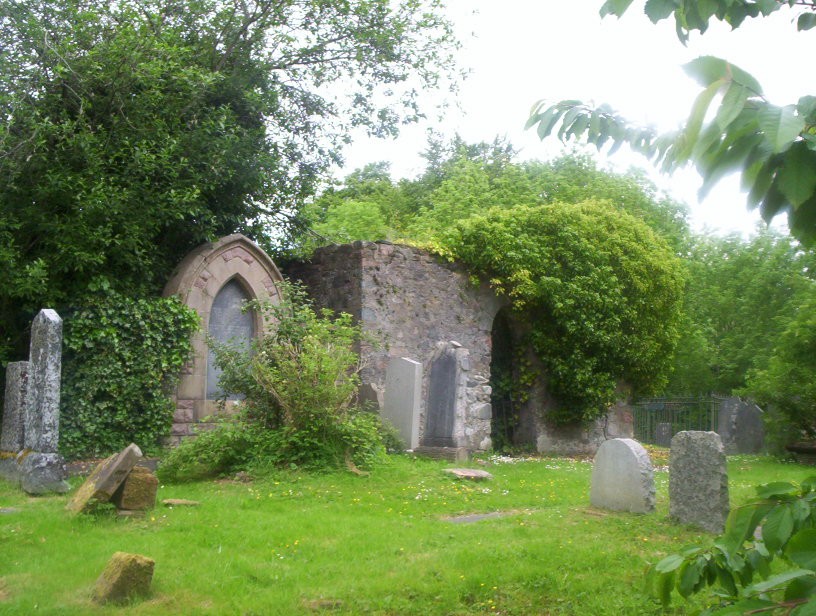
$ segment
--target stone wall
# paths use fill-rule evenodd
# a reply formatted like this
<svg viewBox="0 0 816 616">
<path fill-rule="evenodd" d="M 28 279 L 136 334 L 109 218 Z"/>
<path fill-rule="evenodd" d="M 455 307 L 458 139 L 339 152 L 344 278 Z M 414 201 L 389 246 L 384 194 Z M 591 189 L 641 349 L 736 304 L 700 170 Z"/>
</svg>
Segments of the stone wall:
<svg viewBox="0 0 816 616">
<path fill-rule="evenodd" d="M 291 264 L 285 271 L 288 276 L 303 281 L 318 305 L 350 313 L 379 344 L 363 343 L 361 351 L 365 364 L 362 375 L 366 396 L 382 408 L 386 371 L 390 357 L 407 357 L 428 366 L 439 343 L 455 342 L 467 350 L 465 399 L 468 410 L 457 428 L 456 445 L 476 450 L 489 447 L 490 416 L 489 405 L 490 392 L 489 383 L 491 348 L 491 331 L 494 318 L 502 303 L 487 285 L 474 286 L 464 269 L 418 249 L 385 243 L 356 242 L 350 245 L 332 246 L 318 250 L 308 263 Z M 422 400 L 427 396 L 428 373 L 425 369 Z M 420 439 L 425 425 L 423 402 L 420 420 Z"/>
</svg>

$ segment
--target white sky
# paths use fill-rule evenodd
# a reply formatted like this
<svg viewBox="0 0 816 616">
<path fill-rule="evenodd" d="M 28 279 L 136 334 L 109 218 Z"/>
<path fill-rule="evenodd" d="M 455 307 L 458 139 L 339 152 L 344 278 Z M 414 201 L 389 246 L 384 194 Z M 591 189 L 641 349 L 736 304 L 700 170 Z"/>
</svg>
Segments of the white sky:
<svg viewBox="0 0 816 616">
<path fill-rule="evenodd" d="M 522 130 L 532 105 L 541 98 L 550 101 L 570 99 L 608 103 L 631 121 L 671 131 L 683 122 L 700 88 L 680 68 L 685 63 L 703 54 L 723 57 L 754 75 L 762 84 L 767 98 L 774 104 L 795 103 L 800 96 L 816 90 L 810 81 L 813 34 L 795 32 L 794 13 L 784 9 L 770 18 L 748 20 L 735 32 L 717 22 L 704 36 L 694 35 L 686 48 L 676 38 L 672 19 L 655 26 L 642 14 L 642 2 L 637 0 L 623 18 L 599 18 L 600 0 L 451 0 L 448 10 L 463 41 L 461 64 L 472 70 L 458 97 L 459 108 L 452 108 L 443 121 L 406 128 L 395 142 L 356 138 L 346 152 L 347 163 L 339 176 L 372 161 L 391 160 L 394 177 L 414 177 L 425 167 L 419 155 L 426 143 L 426 129 L 431 126 L 451 136 L 458 131 L 467 142 L 490 141 L 497 135 L 506 136 L 521 151 L 522 158 L 549 160 L 564 149 L 554 137 L 542 143 L 533 131 Z M 759 219 L 758 213 L 748 211 L 736 177 L 726 178 L 699 204 L 695 195 L 701 181 L 693 169 L 676 173 L 671 177 L 659 175 L 645 159 L 622 149 L 607 162 L 621 171 L 632 165 L 645 169 L 660 187 L 692 208 L 692 227 L 724 233 L 735 231 L 749 234 Z"/>
</svg>

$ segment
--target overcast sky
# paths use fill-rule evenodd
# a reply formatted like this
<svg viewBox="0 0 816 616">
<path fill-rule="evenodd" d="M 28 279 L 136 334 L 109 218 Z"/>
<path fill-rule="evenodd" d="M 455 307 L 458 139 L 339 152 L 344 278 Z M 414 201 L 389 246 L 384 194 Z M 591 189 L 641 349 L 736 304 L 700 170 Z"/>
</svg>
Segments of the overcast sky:
<svg viewBox="0 0 816 616">
<path fill-rule="evenodd" d="M 727 59 L 757 77 L 772 104 L 795 103 L 801 95 L 814 92 L 810 63 L 816 34 L 796 33 L 792 12 L 784 9 L 769 19 L 749 20 L 735 31 L 716 23 L 704 36 L 694 35 L 686 48 L 676 38 L 672 21 L 653 26 L 642 13 L 642 2 L 636 1 L 625 17 L 600 19 L 598 12 L 603 0 L 451 0 L 448 11 L 464 44 L 460 62 L 472 71 L 458 95 L 458 109 L 452 108 L 442 123 L 431 122 L 404 130 L 396 142 L 356 138 L 346 153 L 347 163 L 340 175 L 373 161 L 390 160 L 395 177 L 414 177 L 424 168 L 419 154 L 425 147 L 425 130 L 431 126 L 449 135 L 459 132 L 468 142 L 490 141 L 497 135 L 508 137 L 525 158 L 546 160 L 559 154 L 565 147 L 553 138 L 541 143 L 532 131 L 522 130 L 531 107 L 538 100 L 578 99 L 609 104 L 635 123 L 655 125 L 662 130 L 672 130 L 683 122 L 699 89 L 682 71 L 681 65 L 701 55 L 715 55 Z M 692 169 L 668 177 L 657 174 L 646 159 L 621 150 L 607 161 L 621 171 L 633 164 L 648 171 L 659 186 L 692 208 L 692 224 L 697 230 L 707 227 L 720 233 L 752 231 L 760 216 L 747 210 L 737 176 L 722 181 L 701 204 L 696 202 L 700 179 Z"/>
</svg>

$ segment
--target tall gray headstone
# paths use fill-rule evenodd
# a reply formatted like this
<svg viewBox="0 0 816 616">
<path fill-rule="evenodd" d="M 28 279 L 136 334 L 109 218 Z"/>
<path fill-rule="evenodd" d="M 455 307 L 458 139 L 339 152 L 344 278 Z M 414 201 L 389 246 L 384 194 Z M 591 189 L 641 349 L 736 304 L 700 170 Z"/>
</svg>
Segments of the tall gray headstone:
<svg viewBox="0 0 816 616">
<path fill-rule="evenodd" d="M 639 513 L 649 513 L 655 511 L 655 490 L 652 465 L 648 454 L 641 444 L 632 439 L 618 438 L 604 441 L 599 448 L 594 459 L 590 497 L 590 501 L 593 506 L 606 509 Z"/>
<path fill-rule="evenodd" d="M 670 516 L 682 523 L 695 526 L 712 533 L 722 533 L 729 510 L 728 478 L 725 453 L 720 436 L 716 432 L 684 431 L 676 434 L 673 438 L 671 444 L 669 467 L 669 482 Z"/>
<path fill-rule="evenodd" d="M 400 357 L 391 359 L 387 368 L 382 416 L 388 420 L 396 429 L 408 448 L 415 449 L 419 444 L 419 424 L 422 380 L 422 363 L 410 359 Z"/>
<path fill-rule="evenodd" d="M 62 320 L 54 310 L 42 309 L 32 322 L 29 362 L 29 380 L 26 395 L 25 448 L 42 453 L 57 453 L 59 438 L 59 415 L 62 333 Z"/>
<path fill-rule="evenodd" d="M 447 346 L 444 351 L 432 360 L 430 369 L 428 391 L 426 407 L 426 425 L 423 437 L 423 445 L 434 447 L 450 447 L 454 446 L 453 432 L 454 428 L 457 398 L 458 364 L 455 347 Z"/>
<path fill-rule="evenodd" d="M 24 361 L 9 363 L 6 368 L 6 385 L 3 410 L 2 429 L 0 433 L 0 451 L 16 454 L 24 448 L 24 432 L 26 415 L 25 410 L 29 373 L 29 361 Z"/>
</svg>

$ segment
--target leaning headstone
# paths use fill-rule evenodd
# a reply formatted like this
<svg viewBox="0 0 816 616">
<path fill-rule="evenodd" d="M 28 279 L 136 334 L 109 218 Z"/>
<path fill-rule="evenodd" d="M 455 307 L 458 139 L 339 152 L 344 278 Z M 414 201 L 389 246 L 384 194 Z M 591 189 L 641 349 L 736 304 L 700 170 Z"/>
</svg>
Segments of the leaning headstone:
<svg viewBox="0 0 816 616">
<path fill-rule="evenodd" d="M 422 378 L 422 363 L 406 358 L 398 357 L 391 359 L 387 368 L 382 416 L 392 424 L 409 449 L 415 449 L 419 444 L 419 426 Z"/>
<path fill-rule="evenodd" d="M 155 565 L 155 561 L 142 555 L 115 552 L 105 569 L 97 580 L 93 592 L 93 600 L 98 603 L 123 602 L 136 597 L 147 595 L 150 589 Z"/>
<path fill-rule="evenodd" d="M 57 453 L 59 440 L 59 413 L 62 335 L 62 320 L 54 310 L 42 309 L 32 322 L 29 362 L 29 379 L 26 395 L 25 448 L 34 451 L 44 453 Z"/>
<path fill-rule="evenodd" d="M 6 366 L 6 385 L 3 409 L 2 428 L 0 432 L 0 451 L 17 454 L 24 448 L 24 435 L 26 392 L 28 387 L 29 361 L 11 362 Z"/>
<path fill-rule="evenodd" d="M 483 481 L 492 479 L 494 477 L 489 472 L 477 469 L 457 468 L 450 468 L 446 469 L 442 469 L 444 473 L 450 474 L 459 479 L 474 481 Z"/>
<path fill-rule="evenodd" d="M 669 484 L 670 516 L 681 523 L 693 525 L 712 533 L 722 533 L 729 510 L 728 480 L 725 454 L 721 439 L 715 432 L 692 431 L 682 431 L 672 437 L 669 466 Z"/>
<path fill-rule="evenodd" d="M 591 504 L 595 507 L 612 510 L 639 513 L 649 513 L 655 511 L 655 490 L 652 465 L 648 454 L 641 444 L 631 439 L 618 438 L 604 441 L 599 448 L 594 459 L 590 497 Z"/>
<path fill-rule="evenodd" d="M 123 482 L 112 496 L 111 500 L 118 509 L 132 511 L 144 511 L 155 507 L 158 487 L 158 478 L 147 468 L 137 466 L 132 469 Z"/>
<path fill-rule="evenodd" d="M 66 506 L 66 510 L 77 513 L 90 509 L 94 504 L 108 502 L 119 487 L 124 481 L 142 455 L 141 450 L 135 444 L 131 444 L 125 449 L 101 462 L 91 473 Z"/>
</svg>

